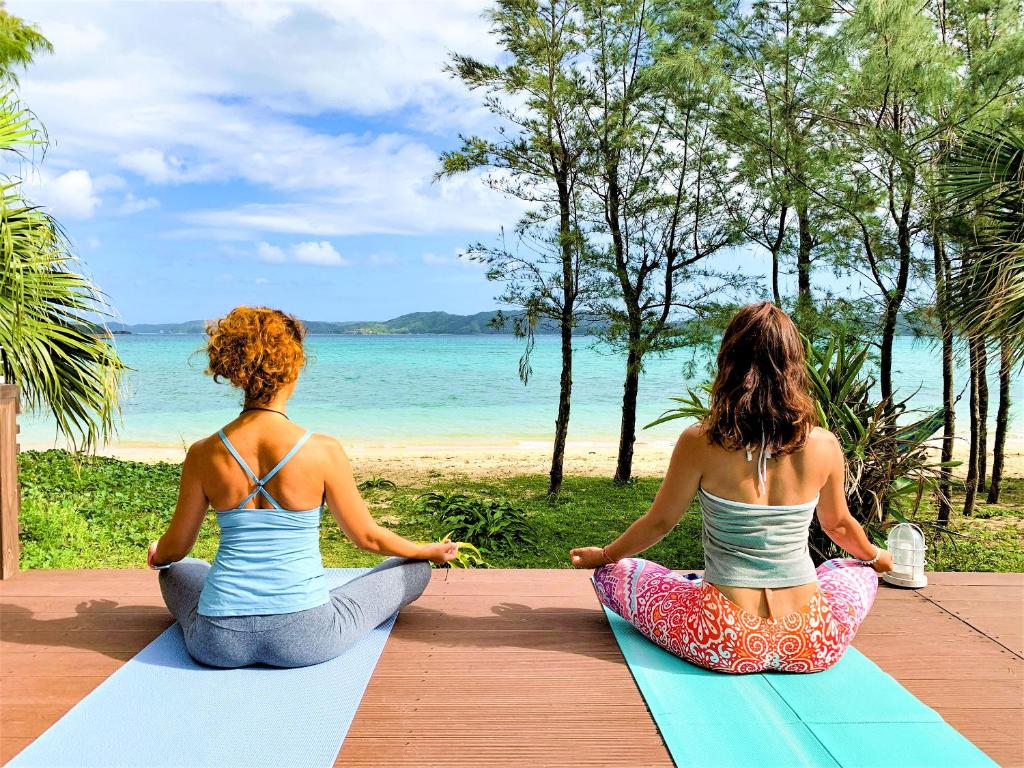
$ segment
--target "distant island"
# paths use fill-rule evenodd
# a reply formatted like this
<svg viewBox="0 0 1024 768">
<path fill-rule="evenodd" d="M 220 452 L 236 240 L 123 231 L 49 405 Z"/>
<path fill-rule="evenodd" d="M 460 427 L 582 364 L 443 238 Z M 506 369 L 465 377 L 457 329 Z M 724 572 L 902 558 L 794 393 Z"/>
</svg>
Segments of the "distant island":
<svg viewBox="0 0 1024 768">
<path fill-rule="evenodd" d="M 502 313 L 508 321 L 500 328 L 493 324 L 499 312 L 489 311 L 466 315 L 453 314 L 441 311 L 408 313 L 386 321 L 356 321 L 340 322 L 304 320 L 308 333 L 316 335 L 396 335 L 429 334 L 451 335 L 512 334 L 513 322 L 518 313 L 513 312 Z M 186 322 L 159 324 L 127 324 L 114 322 L 106 324 L 110 334 L 194 334 L 204 332 L 205 321 L 194 320 Z M 537 334 L 551 334 L 559 332 L 557 323 L 550 320 L 542 320 L 537 329 Z M 597 326 L 587 325 L 579 329 L 582 333 L 597 330 Z"/>
<path fill-rule="evenodd" d="M 358 336 L 381 335 L 507 335 L 513 334 L 513 320 L 520 316 L 520 312 L 501 312 L 506 322 L 499 327 L 496 323 L 499 311 L 488 311 L 467 315 L 453 314 L 441 311 L 408 313 L 386 321 L 303 321 L 310 335 L 339 335 Z M 127 324 L 115 322 L 108 323 L 105 328 L 97 326 L 93 332 L 105 335 L 167 335 L 200 334 L 204 332 L 205 320 L 193 320 L 179 323 L 149 324 Z M 920 321 L 913 322 L 902 316 L 898 320 L 897 335 L 917 335 L 921 334 Z M 557 321 L 545 318 L 540 321 L 536 330 L 537 335 L 550 335 L 560 333 Z M 600 323 L 581 322 L 576 329 L 580 335 L 593 335 L 607 326 Z"/>
</svg>

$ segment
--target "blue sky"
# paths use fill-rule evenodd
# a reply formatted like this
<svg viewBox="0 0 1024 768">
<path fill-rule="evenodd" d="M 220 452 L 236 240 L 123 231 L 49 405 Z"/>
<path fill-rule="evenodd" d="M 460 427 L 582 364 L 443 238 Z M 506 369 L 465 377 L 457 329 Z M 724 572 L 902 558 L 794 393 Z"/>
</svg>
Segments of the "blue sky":
<svg viewBox="0 0 1024 768">
<path fill-rule="evenodd" d="M 487 282 L 480 267 L 457 257 L 471 241 L 494 242 L 501 227 L 513 225 L 522 208 L 488 189 L 478 175 L 432 184 L 438 153 L 457 144 L 459 133 L 487 132 L 490 122 L 478 99 L 441 70 L 450 50 L 495 62 L 500 54 L 488 37 L 481 0 L 350 0 L 320 3 L 45 3 L 11 0 L 9 10 L 38 25 L 56 47 L 21 76 L 21 97 L 46 126 L 52 144 L 30 180 L 29 192 L 57 215 L 123 322 L 165 322 L 212 317 L 244 302 L 278 306 L 309 320 L 386 319 L 405 312 L 440 309 L 463 314 L 493 308 L 499 286 Z"/>
</svg>

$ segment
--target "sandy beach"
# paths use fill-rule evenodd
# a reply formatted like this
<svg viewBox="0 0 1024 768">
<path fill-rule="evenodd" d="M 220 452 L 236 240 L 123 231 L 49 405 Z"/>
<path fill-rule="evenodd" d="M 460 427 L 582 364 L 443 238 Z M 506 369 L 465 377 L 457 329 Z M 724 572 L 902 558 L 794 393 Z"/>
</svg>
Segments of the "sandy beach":
<svg viewBox="0 0 1024 768">
<path fill-rule="evenodd" d="M 492 443 L 434 441 L 381 443 L 352 443 L 345 446 L 358 478 L 383 477 L 403 484 L 441 476 L 496 477 L 548 473 L 550 466 L 550 444 L 543 441 L 524 440 Z M 603 442 L 570 442 L 566 448 L 565 471 L 566 475 L 611 476 L 614 471 L 617 444 L 613 441 Z M 125 443 L 110 444 L 96 451 L 101 455 L 146 462 L 166 461 L 179 462 L 184 458 L 185 446 Z M 638 476 L 659 476 L 665 472 L 672 449 L 671 441 L 638 442 L 634 450 L 634 474 Z M 1024 439 L 1016 438 L 1007 441 L 1005 477 L 1024 477 Z M 955 453 L 956 459 L 967 460 L 967 444 L 959 441 Z M 22 444 L 21 449 L 44 450 L 53 444 Z"/>
</svg>

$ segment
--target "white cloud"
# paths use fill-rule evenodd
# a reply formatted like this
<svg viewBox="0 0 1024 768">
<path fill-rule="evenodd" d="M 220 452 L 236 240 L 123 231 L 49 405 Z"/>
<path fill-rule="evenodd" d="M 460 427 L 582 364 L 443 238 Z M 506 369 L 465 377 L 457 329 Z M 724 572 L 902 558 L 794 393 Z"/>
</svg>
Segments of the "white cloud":
<svg viewBox="0 0 1024 768">
<path fill-rule="evenodd" d="M 235 2 L 225 4 L 225 9 L 230 14 L 250 24 L 260 27 L 270 27 L 289 17 L 292 13 L 293 9 L 284 3 L 280 2 Z"/>
<path fill-rule="evenodd" d="M 160 201 L 153 197 L 140 198 L 131 193 L 125 195 L 118 209 L 119 212 L 126 215 L 137 213 L 159 207 Z"/>
<path fill-rule="evenodd" d="M 75 169 L 56 176 L 43 172 L 33 170 L 26 174 L 24 187 L 27 195 L 32 199 L 47 208 L 57 216 L 75 219 L 88 219 L 92 217 L 101 201 L 92 177 L 88 171 L 81 169 Z"/>
<path fill-rule="evenodd" d="M 437 168 L 437 142 L 421 137 L 424 130 L 454 144 L 457 132 L 486 129 L 477 94 L 469 93 L 442 69 L 450 50 L 494 60 L 498 51 L 488 35 L 484 0 L 446 0 L 444 4 L 406 0 L 358 0 L 278 4 L 203 3 L 190 6 L 187 14 L 176 4 L 33 3 L 12 0 L 8 9 L 34 22 L 55 41 L 55 55 L 41 57 L 21 78 L 22 94 L 55 138 L 46 163 L 63 171 L 88 167 L 94 174 L 124 172 L 152 185 L 242 181 L 260 191 L 250 197 L 241 185 L 225 205 L 186 212 L 182 235 L 253 241 L 275 232 L 318 238 L 381 232 L 412 234 L 442 231 L 494 231 L 515 221 L 523 207 L 487 189 L 476 175 L 432 185 L 431 177 Z M 392 132 L 376 134 L 359 121 L 373 115 Z"/>
<path fill-rule="evenodd" d="M 274 246 L 265 242 L 260 242 L 257 246 L 256 252 L 258 257 L 262 260 L 271 263 L 283 263 L 286 259 L 284 250 L 278 246 Z"/>
<path fill-rule="evenodd" d="M 349 266 L 351 262 L 340 255 L 331 243 L 324 241 L 315 242 L 314 241 L 295 243 L 287 249 L 264 242 L 258 243 L 256 247 L 257 258 L 268 263 L 283 263 L 287 262 L 320 266 L 338 267 Z"/>
<path fill-rule="evenodd" d="M 326 266 L 347 266 L 351 263 L 342 257 L 332 245 L 326 241 L 318 242 L 303 242 L 292 247 L 291 252 L 293 259 L 299 263 Z"/>
<path fill-rule="evenodd" d="M 121 154 L 117 158 L 117 163 L 120 167 L 133 172 L 141 176 L 147 181 L 154 183 L 162 183 L 182 181 L 187 179 L 181 161 L 174 157 L 168 157 L 162 151 L 152 148 L 146 148 Z"/>
</svg>

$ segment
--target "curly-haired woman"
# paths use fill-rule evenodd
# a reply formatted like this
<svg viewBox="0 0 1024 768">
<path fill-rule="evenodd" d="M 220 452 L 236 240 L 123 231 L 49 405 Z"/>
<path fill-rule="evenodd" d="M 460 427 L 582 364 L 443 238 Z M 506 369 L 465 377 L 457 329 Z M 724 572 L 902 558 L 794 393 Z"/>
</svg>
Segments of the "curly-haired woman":
<svg viewBox="0 0 1024 768">
<path fill-rule="evenodd" d="M 599 599 L 658 645 L 690 662 L 712 670 L 735 673 L 763 671 L 816 672 L 837 663 L 873 603 L 878 584 L 877 573 L 891 569 L 891 555 L 873 545 L 848 509 L 844 493 L 845 459 L 835 436 L 818 426 L 806 379 L 804 350 L 796 327 L 784 312 L 767 302 L 745 307 L 733 317 L 723 336 L 708 417 L 680 435 L 667 474 L 650 510 L 608 546 L 573 549 L 570 556 L 574 567 L 596 569 L 593 579 Z M 703 513 L 704 578 L 689 580 L 656 563 L 633 557 L 661 540 L 679 521 L 696 495 Z M 823 531 L 838 545 L 858 559 L 832 559 L 815 569 L 808 550 L 808 529 L 815 511 Z"/>
<path fill-rule="evenodd" d="M 240 307 L 208 326 L 209 375 L 229 382 L 245 394 L 240 415 L 216 433 L 191 445 L 184 462 L 176 511 L 164 535 L 149 547 L 149 566 L 161 569 L 160 586 L 166 605 L 182 627 L 188 652 L 199 662 L 216 667 L 239 667 L 258 663 L 283 667 L 307 666 L 332 659 L 402 607 L 419 597 L 430 580 L 429 560 L 441 564 L 456 557 L 456 545 L 449 542 L 416 544 L 376 524 L 360 495 L 344 450 L 334 438 L 312 433 L 290 421 L 285 411 L 304 363 L 303 327 L 297 319 L 275 309 Z M 328 589 L 319 548 L 320 511 L 325 500 L 342 531 L 361 549 L 393 557 L 359 578 L 335 589 Z M 186 557 L 194 545 L 203 520 L 211 506 L 216 512 L 222 535 L 213 564 Z"/>
</svg>

